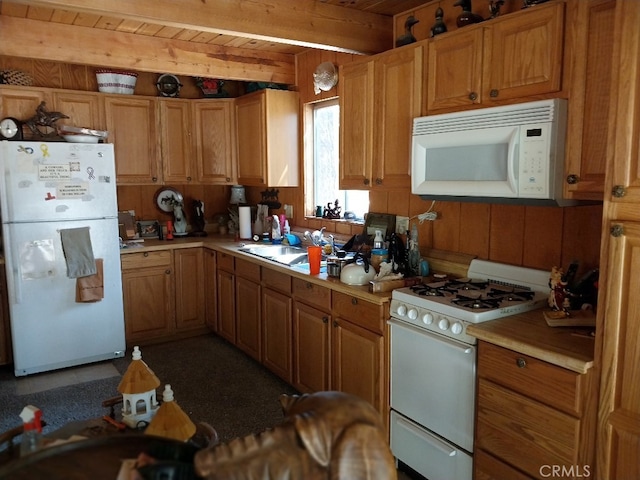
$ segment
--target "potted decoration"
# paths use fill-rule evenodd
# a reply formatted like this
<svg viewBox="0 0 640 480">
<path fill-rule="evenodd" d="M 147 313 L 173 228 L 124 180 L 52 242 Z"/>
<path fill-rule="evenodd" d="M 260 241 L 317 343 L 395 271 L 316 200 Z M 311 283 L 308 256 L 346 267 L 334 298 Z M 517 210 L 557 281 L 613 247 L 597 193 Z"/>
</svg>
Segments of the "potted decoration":
<svg viewBox="0 0 640 480">
<path fill-rule="evenodd" d="M 205 98 L 216 98 L 227 97 L 228 93 L 223 89 L 224 81 L 219 79 L 208 78 L 200 77 L 195 77 L 196 84 L 202 91 Z"/>
</svg>

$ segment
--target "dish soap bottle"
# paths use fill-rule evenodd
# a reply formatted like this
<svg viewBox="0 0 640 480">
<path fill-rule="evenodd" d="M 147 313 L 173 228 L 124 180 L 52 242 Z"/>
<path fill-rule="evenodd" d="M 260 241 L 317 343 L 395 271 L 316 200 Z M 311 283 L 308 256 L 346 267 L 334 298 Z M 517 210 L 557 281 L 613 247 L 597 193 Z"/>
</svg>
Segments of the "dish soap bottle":
<svg viewBox="0 0 640 480">
<path fill-rule="evenodd" d="M 20 416 L 23 422 L 23 431 L 20 450 L 20 455 L 23 456 L 36 451 L 42 446 L 42 432 L 41 417 L 42 413 L 40 409 L 32 405 L 26 405 L 20 414 Z"/>
<path fill-rule="evenodd" d="M 382 234 L 380 230 L 376 230 L 374 239 L 373 244 L 373 249 L 380 249 L 384 248 L 384 240 L 382 236 Z"/>
</svg>

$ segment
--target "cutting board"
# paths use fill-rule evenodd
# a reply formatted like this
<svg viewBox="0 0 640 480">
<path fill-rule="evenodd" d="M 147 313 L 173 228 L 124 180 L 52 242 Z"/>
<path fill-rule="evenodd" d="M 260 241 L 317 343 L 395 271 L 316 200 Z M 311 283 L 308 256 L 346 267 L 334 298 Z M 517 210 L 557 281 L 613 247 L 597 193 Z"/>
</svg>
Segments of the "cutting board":
<svg viewBox="0 0 640 480">
<path fill-rule="evenodd" d="M 551 327 L 595 327 L 596 321 L 596 314 L 591 310 L 574 310 L 570 311 L 568 317 L 564 311 L 545 310 L 543 313 L 547 325 Z"/>
</svg>

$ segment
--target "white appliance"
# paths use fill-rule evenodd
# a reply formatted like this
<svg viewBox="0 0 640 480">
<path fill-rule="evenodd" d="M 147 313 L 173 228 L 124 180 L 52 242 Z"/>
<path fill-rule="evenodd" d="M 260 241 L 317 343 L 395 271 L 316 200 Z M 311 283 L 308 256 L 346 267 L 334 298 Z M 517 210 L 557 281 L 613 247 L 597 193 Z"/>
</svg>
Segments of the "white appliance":
<svg viewBox="0 0 640 480">
<path fill-rule="evenodd" d="M 419 195 L 424 199 L 528 204 L 535 205 L 565 205 L 576 203 L 563 199 L 564 153 L 567 101 L 563 99 L 551 99 L 540 101 L 415 118 L 413 125 L 411 172 L 412 193 Z"/>
<path fill-rule="evenodd" d="M 20 376 L 123 356 L 125 349 L 124 320 L 118 230 L 114 153 L 112 144 L 95 144 L 55 142 L 4 142 L 0 143 L 0 200 L 9 307 L 11 322 L 15 376 Z M 66 258 L 62 248 L 61 230 L 88 227 L 93 257 L 103 259 L 103 300 L 90 303 L 76 303 L 76 278 L 68 278 Z"/>
<path fill-rule="evenodd" d="M 476 339 L 465 332 L 469 323 L 478 323 L 541 307 L 547 303 L 549 272 L 478 260 L 472 260 L 466 278 L 440 281 L 397 289 L 392 292 L 390 328 L 391 332 L 390 346 L 391 394 L 390 434 L 392 451 L 402 469 L 405 465 L 430 480 L 471 480 L 473 476 L 473 454 L 475 407 Z"/>
</svg>

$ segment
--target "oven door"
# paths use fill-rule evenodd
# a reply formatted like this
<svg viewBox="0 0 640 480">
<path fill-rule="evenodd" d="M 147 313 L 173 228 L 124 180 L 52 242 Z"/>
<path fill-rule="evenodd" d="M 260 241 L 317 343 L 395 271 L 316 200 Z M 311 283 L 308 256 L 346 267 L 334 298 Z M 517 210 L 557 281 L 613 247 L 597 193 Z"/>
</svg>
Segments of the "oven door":
<svg viewBox="0 0 640 480">
<path fill-rule="evenodd" d="M 473 452 L 476 350 L 474 346 L 460 342 L 391 318 L 389 322 L 391 329 L 391 408 L 420 425 L 468 452 Z"/>
</svg>

